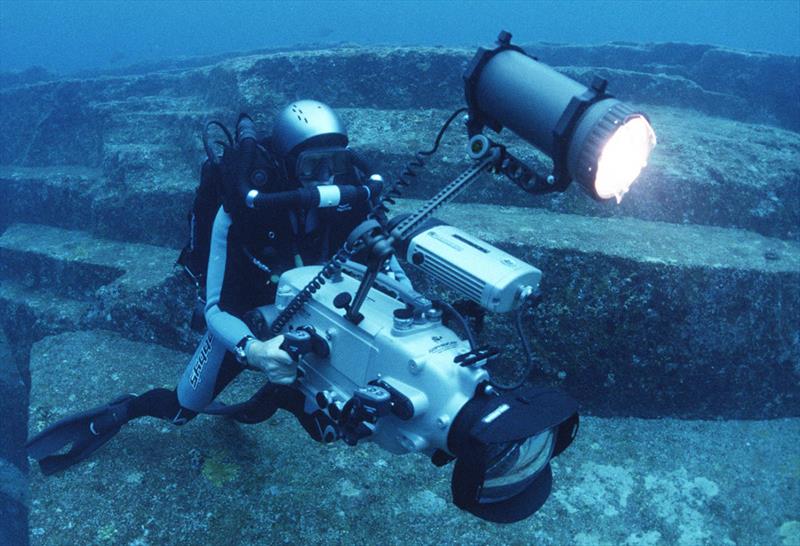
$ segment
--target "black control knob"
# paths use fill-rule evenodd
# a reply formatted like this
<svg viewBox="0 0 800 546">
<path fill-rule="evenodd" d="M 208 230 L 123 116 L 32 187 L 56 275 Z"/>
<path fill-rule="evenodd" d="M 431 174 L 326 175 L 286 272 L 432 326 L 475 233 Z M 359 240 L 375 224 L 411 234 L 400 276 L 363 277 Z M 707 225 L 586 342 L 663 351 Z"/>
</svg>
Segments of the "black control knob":
<svg viewBox="0 0 800 546">
<path fill-rule="evenodd" d="M 352 295 L 347 292 L 343 292 L 336 295 L 333 301 L 334 307 L 338 309 L 347 309 L 349 305 L 352 300 Z"/>
<path fill-rule="evenodd" d="M 284 333 L 284 341 L 280 344 L 279 348 L 289 354 L 293 361 L 298 362 L 302 355 L 312 351 L 312 340 L 311 336 L 308 332 L 301 330 L 296 330 Z"/>
<path fill-rule="evenodd" d="M 403 308 L 395 309 L 393 313 L 394 318 L 399 319 L 413 319 L 414 314 L 413 313 L 413 309 L 408 307 Z"/>
</svg>

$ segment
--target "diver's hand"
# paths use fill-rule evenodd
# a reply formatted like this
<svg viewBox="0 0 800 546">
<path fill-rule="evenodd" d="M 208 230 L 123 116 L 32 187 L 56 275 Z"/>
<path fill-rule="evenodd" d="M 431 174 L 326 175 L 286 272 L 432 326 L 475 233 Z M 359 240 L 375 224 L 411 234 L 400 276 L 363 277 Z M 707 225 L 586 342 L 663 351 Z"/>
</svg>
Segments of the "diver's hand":
<svg viewBox="0 0 800 546">
<path fill-rule="evenodd" d="M 255 367 L 263 369 L 267 375 L 270 382 L 278 384 L 288 385 L 294 382 L 297 374 L 297 367 L 298 363 L 293 361 L 288 353 L 279 348 L 284 339 L 283 334 L 265 341 L 253 340 L 249 342 L 245 348 L 245 354 L 247 363 Z"/>
</svg>

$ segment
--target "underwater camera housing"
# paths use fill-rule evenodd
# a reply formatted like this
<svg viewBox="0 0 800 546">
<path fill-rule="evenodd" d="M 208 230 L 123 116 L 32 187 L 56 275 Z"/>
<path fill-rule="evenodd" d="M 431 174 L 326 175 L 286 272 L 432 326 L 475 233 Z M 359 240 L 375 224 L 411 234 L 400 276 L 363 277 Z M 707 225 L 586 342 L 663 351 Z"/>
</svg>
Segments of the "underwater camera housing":
<svg viewBox="0 0 800 546">
<path fill-rule="evenodd" d="M 512 35 L 501 31 L 496 49 L 479 49 L 464 75 L 467 108 L 455 111 L 441 129 L 432 150 L 418 153 L 394 185 L 383 189 L 378 209 L 384 212 L 416 177 L 425 157 L 435 154 L 444 132 L 458 114 L 467 111 L 467 154 L 473 164 L 413 213 L 387 219 L 378 214 L 355 229 L 343 248 L 326 264 L 289 270 L 280 277 L 275 304 L 253 310 L 247 322 L 261 339 L 284 333 L 289 349 L 302 354 L 296 386 L 305 395 L 306 405 L 319 407 L 337 424 L 337 436 L 352 446 L 368 440 L 395 454 L 425 453 L 437 467 L 455 461 L 451 485 L 454 504 L 483 519 L 503 523 L 523 520 L 541 507 L 553 487 L 550 462 L 573 442 L 578 428 L 577 402 L 557 389 L 524 384 L 533 360 L 520 318 L 539 300 L 540 270 L 463 231 L 433 219 L 434 213 L 486 172 L 505 176 L 526 191 L 536 194 L 565 190 L 574 179 L 596 200 L 620 199 L 644 168 L 656 138 L 645 116 L 607 94 L 605 81 L 596 79 L 589 88 L 554 71 L 509 42 Z M 445 301 L 432 302 L 391 270 L 397 256 L 479 307 L 482 312 L 515 313 L 517 332 L 528 360 L 525 376 L 514 385 L 506 386 L 494 382 L 485 366 L 501 352 L 493 346 L 478 346 L 468 320 Z M 548 176 L 537 173 L 511 154 L 505 145 L 491 141 L 483 132 L 486 127 L 499 133 L 505 126 L 552 157 L 555 169 Z M 334 200 L 316 196 L 313 206 L 334 206 L 341 200 L 337 189 Z M 458 336 L 445 319 L 455 319 L 466 337 Z M 364 265 L 351 260 L 358 255 Z"/>
<path fill-rule="evenodd" d="M 284 326 L 284 332 L 309 333 L 314 342 L 300 361 L 298 387 L 310 403 L 315 404 L 338 424 L 340 437 L 351 446 L 368 439 L 394 454 L 425 453 L 439 466 L 456 459 L 452 483 L 455 504 L 489 521 L 512 522 L 529 516 L 544 503 L 551 489 L 550 459 L 565 449 L 576 435 L 578 420 L 576 402 L 554 388 L 521 388 L 505 392 L 493 387 L 484 366 L 494 355 L 491 351 L 471 349 L 470 344 L 442 323 L 443 311 L 409 287 L 380 272 L 361 309 L 357 326 L 342 312 L 345 295 L 356 293 L 366 273 L 366 268 L 350 261 Z M 322 271 L 318 265 L 289 270 L 280 277 L 276 304 L 260 308 L 248 320 L 259 336 Z M 530 275 L 524 275 L 518 288 L 529 287 Z"/>
</svg>

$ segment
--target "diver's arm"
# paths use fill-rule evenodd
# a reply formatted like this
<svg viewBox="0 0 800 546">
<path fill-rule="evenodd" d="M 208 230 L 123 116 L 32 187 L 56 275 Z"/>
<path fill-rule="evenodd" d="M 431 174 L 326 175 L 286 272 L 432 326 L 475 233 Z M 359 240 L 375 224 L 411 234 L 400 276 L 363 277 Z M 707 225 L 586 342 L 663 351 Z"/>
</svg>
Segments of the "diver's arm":
<svg viewBox="0 0 800 546">
<path fill-rule="evenodd" d="M 228 239 L 229 231 L 232 221 L 230 215 L 220 207 L 215 218 L 212 231 L 207 275 L 205 316 L 209 331 L 221 341 L 229 351 L 234 351 L 238 343 L 247 336 L 254 337 L 252 332 L 242 320 L 220 308 L 221 296 L 225 280 L 228 252 Z"/>
<path fill-rule="evenodd" d="M 207 278 L 205 316 L 209 331 L 218 338 L 228 351 L 236 352 L 237 345 L 243 349 L 246 363 L 265 372 L 271 382 L 281 384 L 290 384 L 295 380 L 297 365 L 286 352 L 279 348 L 285 338 L 280 335 L 266 341 L 256 340 L 252 332 L 242 320 L 220 308 L 220 304 L 227 266 L 229 230 L 232 222 L 230 215 L 220 207 L 216 216 L 212 231 Z M 238 344 L 245 340 L 243 347 Z"/>
</svg>

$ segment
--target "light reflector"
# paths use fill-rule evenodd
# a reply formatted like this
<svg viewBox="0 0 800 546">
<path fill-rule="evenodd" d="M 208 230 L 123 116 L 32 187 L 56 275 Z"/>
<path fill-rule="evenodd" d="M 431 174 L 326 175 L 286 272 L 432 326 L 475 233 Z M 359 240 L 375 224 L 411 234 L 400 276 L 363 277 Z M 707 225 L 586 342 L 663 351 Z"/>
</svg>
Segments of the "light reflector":
<svg viewBox="0 0 800 546">
<path fill-rule="evenodd" d="M 654 131 L 645 117 L 640 115 L 632 115 L 612 135 L 602 149 L 598 162 L 597 172 L 594 185 L 597 195 L 605 200 L 615 197 L 618 204 L 636 179 L 647 164 L 650 154 L 656 143 L 656 137 Z"/>
</svg>

